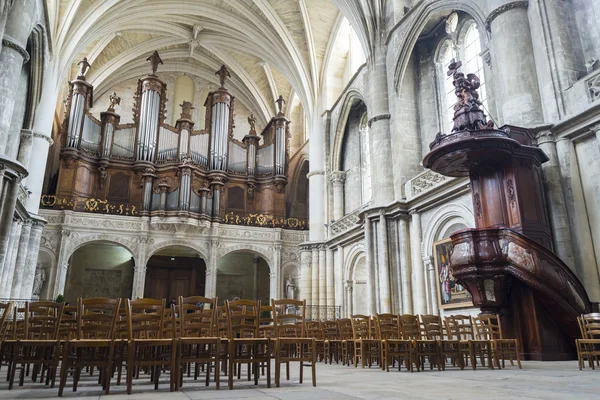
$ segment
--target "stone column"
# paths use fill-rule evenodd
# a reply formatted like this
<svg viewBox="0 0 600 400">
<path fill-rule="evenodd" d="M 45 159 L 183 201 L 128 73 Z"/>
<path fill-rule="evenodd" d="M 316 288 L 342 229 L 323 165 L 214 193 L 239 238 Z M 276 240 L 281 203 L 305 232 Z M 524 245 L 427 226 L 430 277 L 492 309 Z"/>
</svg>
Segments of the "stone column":
<svg viewBox="0 0 600 400">
<path fill-rule="evenodd" d="M 327 303 L 327 299 L 326 284 L 327 286 L 326 277 L 326 256 L 325 245 L 321 244 L 319 247 L 319 300 L 320 312 L 319 316 L 322 321 L 325 317 L 325 308 L 328 304 Z"/>
<path fill-rule="evenodd" d="M 146 264 L 134 265 L 134 277 L 133 281 L 131 298 L 133 299 L 144 298 L 144 287 L 146 274 L 147 270 Z"/>
<path fill-rule="evenodd" d="M 326 286 L 325 290 L 326 296 L 326 304 L 330 310 L 334 310 L 334 306 L 338 304 L 335 303 L 335 293 L 334 291 L 337 283 L 334 278 L 334 261 L 333 250 L 330 248 L 326 248 Z M 333 319 L 334 317 L 333 311 L 331 311 L 325 315 L 325 319 Z"/>
<path fill-rule="evenodd" d="M 60 231 L 61 235 L 61 240 L 59 248 L 59 253 L 57 263 L 55 281 L 54 288 L 54 292 L 52 298 L 56 298 L 60 294 L 64 294 L 64 290 L 66 282 L 66 276 L 68 268 L 69 254 L 67 254 L 68 249 L 68 245 L 69 239 L 71 235 L 71 231 L 64 229 Z"/>
<path fill-rule="evenodd" d="M 597 143 L 600 151 L 600 123 L 598 124 L 597 124 L 590 126 L 590 130 L 595 134 Z"/>
<path fill-rule="evenodd" d="M 12 116 L 16 100 L 22 67 L 29 59 L 29 55 L 26 50 L 27 39 L 31 31 L 33 18 L 37 8 L 28 2 L 24 1 L 16 1 L 8 16 L 2 41 L 2 51 L 0 54 L 0 86 L 0 155 L 5 155 L 6 147 L 11 128 L 11 124 Z"/>
<path fill-rule="evenodd" d="M 324 176 L 325 172 L 324 153 L 324 124 L 320 117 L 320 105 L 318 100 L 313 113 L 312 130 L 310 134 L 309 149 L 310 171 L 307 175 L 309 182 L 309 238 L 311 242 L 322 242 L 325 238 L 325 183 Z"/>
<path fill-rule="evenodd" d="M 432 257 L 423 257 L 423 261 L 428 274 L 430 297 L 431 301 L 430 314 L 438 315 L 439 311 L 438 302 L 436 273 L 435 268 Z"/>
<path fill-rule="evenodd" d="M 312 270 L 311 301 L 311 305 L 315 306 L 319 306 L 319 253 L 318 246 L 314 245 L 312 248 Z"/>
<path fill-rule="evenodd" d="M 29 165 L 31 157 L 32 146 L 33 140 L 33 131 L 29 130 L 22 129 L 20 132 L 20 140 L 18 154 L 17 158 L 20 163 L 25 166 Z"/>
<path fill-rule="evenodd" d="M 270 284 L 271 284 L 270 289 L 270 295 L 272 299 L 281 299 L 281 293 L 279 285 L 280 279 L 281 254 L 282 244 L 277 244 L 273 246 L 274 251 L 273 252 L 273 269 Z"/>
<path fill-rule="evenodd" d="M 301 249 L 300 258 L 301 262 L 300 281 L 300 300 L 306 300 L 306 304 L 308 305 L 312 304 L 312 292 L 311 257 L 311 251 L 307 247 L 303 246 Z"/>
<path fill-rule="evenodd" d="M 4 184 L 5 188 L 4 195 L 5 193 L 5 198 L 0 200 L 2 203 L 2 212 L 0 216 L 0 270 L 3 270 L 7 255 L 10 233 L 14 213 L 16 205 L 19 187 L 20 179 L 14 179 L 12 180 L 5 180 Z"/>
<path fill-rule="evenodd" d="M 539 146 L 549 158 L 548 162 L 541 165 L 545 183 L 545 192 L 548 206 L 550 210 L 551 227 L 553 235 L 554 249 L 557 255 L 575 272 L 575 262 L 573 254 L 572 238 L 564 195 L 564 191 L 561 180 L 560 173 L 560 167 L 556 147 L 556 142 L 554 136 L 550 130 L 540 132 L 537 141 Z"/>
<path fill-rule="evenodd" d="M 344 185 L 346 176 L 345 172 L 341 171 L 336 171 L 331 173 L 330 179 L 333 187 L 333 219 L 338 220 L 344 216 Z"/>
<path fill-rule="evenodd" d="M 390 275 L 389 272 L 388 236 L 387 223 L 383 209 L 380 214 L 379 223 L 378 247 L 379 263 L 380 300 L 381 309 L 381 313 L 391 313 Z"/>
<path fill-rule="evenodd" d="M 344 249 L 340 244 L 337 248 L 335 253 L 334 264 L 334 279 L 335 283 L 334 296 L 334 304 L 343 308 L 344 300 L 344 285 L 343 287 L 344 278 L 343 273 L 344 275 Z M 343 315 L 341 311 L 339 315 Z"/>
<path fill-rule="evenodd" d="M 23 284 L 25 274 L 25 270 L 32 223 L 31 219 L 22 222 L 21 232 L 17 249 L 12 280 L 12 285 L 9 298 L 19 298 Z"/>
<path fill-rule="evenodd" d="M 376 315 L 375 283 L 375 265 L 372 232 L 372 223 L 369 218 L 365 216 L 364 228 L 365 246 L 365 254 L 367 274 L 367 309 L 370 315 Z"/>
<path fill-rule="evenodd" d="M 354 313 L 353 306 L 352 288 L 353 289 L 352 281 L 347 281 L 345 286 L 346 292 L 346 307 L 345 311 L 347 316 L 350 317 Z"/>
<path fill-rule="evenodd" d="M 21 292 L 18 297 L 19 298 L 27 299 L 32 298 L 33 294 L 34 279 L 36 273 L 39 250 L 44 224 L 43 220 L 34 220 L 31 229 L 27 255 L 25 265 L 25 270 L 23 283 L 21 288 Z"/>
<path fill-rule="evenodd" d="M 387 50 L 385 45 L 377 44 L 374 49 L 373 60 L 370 64 L 369 73 L 370 77 L 369 88 L 370 106 L 369 113 L 370 143 L 371 167 L 373 172 L 372 177 L 372 200 L 374 206 L 382 206 L 392 201 L 394 197 L 393 176 L 390 129 L 390 114 L 389 110 L 386 59 Z"/>
<path fill-rule="evenodd" d="M 53 144 L 53 140 L 48 136 L 34 131 L 31 149 L 31 155 L 28 168 L 29 174 L 27 178 L 27 187 L 32 192 L 27 202 L 27 210 L 37 214 L 39 210 L 39 204 L 42 193 L 46 163 L 50 146 Z"/>
<path fill-rule="evenodd" d="M 22 224 L 21 220 L 16 220 L 8 225 L 11 227 L 4 263 L 2 270 L 2 275 L 0 279 L 0 298 L 9 298 L 11 290 L 12 282 L 14 271 L 14 260 L 16 260 L 16 256 Z"/>
<path fill-rule="evenodd" d="M 205 289 L 206 297 L 212 298 L 216 296 L 217 267 L 218 261 L 218 251 L 220 244 L 218 240 L 211 240 L 211 246 L 210 250 L 209 259 L 206 268 L 206 272 Z"/>
<path fill-rule="evenodd" d="M 253 294 L 255 299 L 258 299 L 258 271 L 260 258 L 258 257 L 254 257 L 253 260 L 254 281 L 253 284 Z M 272 285 L 272 281 L 270 281 L 270 290 L 271 292 L 273 288 Z M 271 276 L 273 272 L 271 270 L 268 276 L 272 277 Z M 273 298 L 275 297 L 270 297 Z"/>
<path fill-rule="evenodd" d="M 521 126 L 529 126 L 543 122 L 543 118 L 537 76 L 536 65 L 527 10 L 528 1 L 512 1 L 497 8 L 490 13 L 486 21 L 491 30 L 491 46 L 497 97 L 497 108 L 500 114 L 499 118 L 500 124 L 509 124 Z"/>
<path fill-rule="evenodd" d="M 411 217 L 410 232 L 410 243 L 412 259 L 412 268 L 413 294 L 414 308 L 413 312 L 416 314 L 424 314 L 427 312 L 426 301 L 425 274 L 421 252 L 421 244 L 422 238 L 420 214 L 415 210 L 410 212 Z"/>
</svg>

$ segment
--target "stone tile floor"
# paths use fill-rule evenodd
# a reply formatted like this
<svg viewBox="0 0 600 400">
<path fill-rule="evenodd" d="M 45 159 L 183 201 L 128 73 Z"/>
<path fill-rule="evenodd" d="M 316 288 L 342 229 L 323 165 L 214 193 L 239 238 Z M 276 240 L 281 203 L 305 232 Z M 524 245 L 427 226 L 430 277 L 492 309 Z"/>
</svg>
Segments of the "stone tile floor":
<svg viewBox="0 0 600 400">
<path fill-rule="evenodd" d="M 168 389 L 168 375 L 163 375 L 157 392 L 144 378 L 134 381 L 133 395 L 127 396 L 124 385 L 116 386 L 114 379 L 110 395 L 104 395 L 96 383 L 96 378 L 87 376 L 81 380 L 77 393 L 66 387 L 64 399 L 141 399 L 145 400 L 212 399 L 288 399 L 292 400 L 309 399 L 461 399 L 546 399 L 600 399 L 600 370 L 593 371 L 589 368 L 579 372 L 576 361 L 566 362 L 523 362 L 523 371 L 511 366 L 501 370 L 476 369 L 477 371 L 452 369 L 441 372 L 428 370 L 418 373 L 392 371 L 387 373 L 375 368 L 368 369 L 317 364 L 317 388 L 311 386 L 309 368 L 305 369 L 305 379 L 303 385 L 298 382 L 298 364 L 291 366 L 291 381 L 283 380 L 280 388 L 267 388 L 265 378 L 261 377 L 258 387 L 244 379 L 234 381 L 234 390 L 227 389 L 227 377 L 221 377 L 221 390 L 215 391 L 213 383 L 207 388 L 202 381 L 186 378 L 182 391 L 171 393 Z M 24 386 L 9 391 L 6 380 L 6 365 L 0 371 L 0 399 L 34 399 L 57 398 L 58 388 L 51 389 L 38 383 L 33 383 L 26 377 Z"/>
</svg>

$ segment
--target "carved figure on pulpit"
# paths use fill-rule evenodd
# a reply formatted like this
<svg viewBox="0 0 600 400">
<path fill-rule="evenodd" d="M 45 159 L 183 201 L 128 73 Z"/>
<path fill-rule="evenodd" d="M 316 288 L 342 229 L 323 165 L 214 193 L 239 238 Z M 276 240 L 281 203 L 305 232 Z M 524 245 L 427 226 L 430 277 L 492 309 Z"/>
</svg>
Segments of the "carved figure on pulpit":
<svg viewBox="0 0 600 400">
<path fill-rule="evenodd" d="M 86 57 L 84 57 L 77 65 L 79 66 L 79 70 L 77 78 L 80 79 L 85 79 L 85 75 L 89 69 L 90 65 Z"/>
<path fill-rule="evenodd" d="M 43 285 L 46 279 L 47 278 L 45 269 L 40 265 L 42 264 L 38 264 L 35 274 L 33 287 L 32 294 L 39 297 L 43 287 Z"/>
<path fill-rule="evenodd" d="M 286 280 L 285 291 L 285 295 L 287 299 L 295 299 L 296 293 L 296 289 L 297 287 L 295 283 L 294 278 L 290 275 Z"/>
<path fill-rule="evenodd" d="M 154 51 L 154 53 L 149 57 L 148 57 L 146 61 L 150 61 L 151 63 L 152 72 L 151 75 L 155 75 L 157 71 L 158 67 L 159 64 L 163 64 L 163 62 L 159 55 L 158 51 Z"/>
<path fill-rule="evenodd" d="M 479 98 L 478 90 L 480 86 L 480 79 L 474 74 L 470 73 L 466 76 L 459 70 L 462 65 L 462 61 L 452 60 L 448 68 L 447 76 L 452 76 L 455 89 L 455 94 L 458 100 L 454 107 L 454 124 L 452 132 L 467 130 L 472 130 L 489 129 L 493 128 L 493 121 L 487 122 L 486 117 L 480 107 L 482 104 Z"/>
</svg>

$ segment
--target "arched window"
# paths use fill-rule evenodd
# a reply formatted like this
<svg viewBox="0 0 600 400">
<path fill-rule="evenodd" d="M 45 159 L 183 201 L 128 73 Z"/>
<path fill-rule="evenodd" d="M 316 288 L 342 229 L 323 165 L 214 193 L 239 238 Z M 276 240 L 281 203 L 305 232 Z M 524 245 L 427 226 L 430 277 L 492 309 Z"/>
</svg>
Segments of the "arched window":
<svg viewBox="0 0 600 400">
<path fill-rule="evenodd" d="M 452 77 L 447 75 L 448 66 L 453 59 L 461 60 L 463 64 L 461 70 L 464 74 L 473 73 L 479 77 L 481 84 L 479 91 L 480 99 L 484 108 L 484 112 L 488 115 L 489 113 L 487 105 L 487 95 L 483 65 L 483 61 L 481 55 L 481 43 L 478 28 L 476 24 L 473 20 L 468 20 L 463 24 L 459 34 L 455 36 L 456 40 L 456 46 L 448 37 L 440 43 L 437 58 L 437 66 L 439 79 L 438 88 L 440 95 L 439 105 L 441 109 L 440 114 L 441 126 L 442 132 L 449 133 L 453 126 L 454 106 L 457 100 L 452 81 Z"/>
</svg>

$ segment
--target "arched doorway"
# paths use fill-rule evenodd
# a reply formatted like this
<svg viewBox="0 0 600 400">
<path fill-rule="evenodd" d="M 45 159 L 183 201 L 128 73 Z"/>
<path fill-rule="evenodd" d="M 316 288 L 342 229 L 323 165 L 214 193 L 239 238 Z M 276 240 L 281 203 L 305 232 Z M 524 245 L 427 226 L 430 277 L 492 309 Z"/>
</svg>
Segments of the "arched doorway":
<svg viewBox="0 0 600 400">
<path fill-rule="evenodd" d="M 352 305 L 352 314 L 356 314 L 369 315 L 369 304 L 367 304 L 368 299 L 367 292 L 367 273 L 366 258 L 363 253 L 362 255 L 358 256 L 354 265 L 352 279 L 353 288 Z"/>
<path fill-rule="evenodd" d="M 259 300 L 266 305 L 270 303 L 270 285 L 269 266 L 266 260 L 258 254 L 248 251 L 238 251 L 227 254 L 220 259 L 217 265 L 216 295 L 222 304 L 225 300 L 231 300 L 236 297 L 243 299 Z"/>
<path fill-rule="evenodd" d="M 198 295 L 204 296 L 205 292 L 206 264 L 197 251 L 185 246 L 169 246 L 158 251 L 151 256 L 147 264 L 144 292 L 144 298 L 168 299 Z"/>
<path fill-rule="evenodd" d="M 113 298 L 127 298 L 131 296 L 134 271 L 134 258 L 130 251 L 123 246 L 109 242 L 98 241 L 89 243 L 77 249 L 70 257 L 64 294 L 65 301 L 74 305 L 79 297 L 86 298 L 102 297 Z"/>
</svg>

